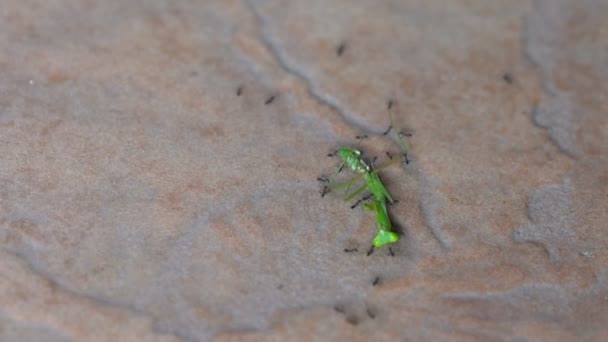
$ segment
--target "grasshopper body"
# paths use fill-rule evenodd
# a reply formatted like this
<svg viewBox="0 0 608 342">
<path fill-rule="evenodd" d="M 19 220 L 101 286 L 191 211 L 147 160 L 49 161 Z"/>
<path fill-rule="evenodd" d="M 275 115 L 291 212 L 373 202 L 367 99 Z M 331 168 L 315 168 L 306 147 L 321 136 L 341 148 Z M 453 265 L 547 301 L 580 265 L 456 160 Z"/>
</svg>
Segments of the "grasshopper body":
<svg viewBox="0 0 608 342">
<path fill-rule="evenodd" d="M 380 247 L 384 245 L 395 243 L 399 240 L 399 236 L 395 232 L 391 231 L 392 227 L 388 214 L 385 201 L 375 200 L 371 203 L 363 205 L 365 209 L 376 212 L 376 223 L 378 228 L 378 232 L 376 236 L 373 241 L 374 247 Z"/>
<path fill-rule="evenodd" d="M 337 185 L 332 189 L 335 190 L 345 187 L 348 189 L 352 184 L 362 178 L 365 181 L 363 185 L 351 193 L 346 195 L 345 201 L 349 201 L 365 191 L 369 191 L 373 198 L 371 202 L 363 206 L 367 210 L 375 212 L 376 216 L 376 224 L 378 229 L 378 233 L 373 242 L 374 247 L 379 247 L 397 242 L 400 238 L 396 233 L 392 231 L 392 227 L 386 206 L 387 201 L 392 204 L 394 200 L 381 181 L 378 175 L 378 171 L 393 163 L 390 163 L 375 170 L 361 158 L 361 151 L 353 148 L 344 147 L 339 149 L 336 153 L 342 160 L 336 173 L 339 173 L 346 166 L 356 173 L 361 175 L 348 181 Z"/>
</svg>

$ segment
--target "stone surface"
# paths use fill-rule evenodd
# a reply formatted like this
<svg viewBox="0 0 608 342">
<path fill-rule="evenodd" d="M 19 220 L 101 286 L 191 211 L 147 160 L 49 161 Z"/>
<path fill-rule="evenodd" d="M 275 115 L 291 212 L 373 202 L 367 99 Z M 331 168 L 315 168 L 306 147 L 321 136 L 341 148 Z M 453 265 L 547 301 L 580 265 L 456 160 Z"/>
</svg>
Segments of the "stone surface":
<svg viewBox="0 0 608 342">
<path fill-rule="evenodd" d="M 0 340 L 40 341 L 319 340 L 608 340 L 608 69 L 608 2 L 600 0 L 434 1 L 134 1 L 3 0 L 0 6 L 0 301 Z M 350 209 L 336 193 L 321 199 L 317 176 L 331 173 L 337 162 L 325 155 L 363 133 L 371 136 L 360 144 L 369 157 L 398 152 L 396 141 L 382 135 L 392 116 L 396 126 L 413 133 L 409 166 L 386 168 L 381 176 L 399 203 L 390 208 L 393 221 L 404 234 L 391 257 L 386 248 L 366 256 L 375 228 L 371 213 Z"/>
</svg>

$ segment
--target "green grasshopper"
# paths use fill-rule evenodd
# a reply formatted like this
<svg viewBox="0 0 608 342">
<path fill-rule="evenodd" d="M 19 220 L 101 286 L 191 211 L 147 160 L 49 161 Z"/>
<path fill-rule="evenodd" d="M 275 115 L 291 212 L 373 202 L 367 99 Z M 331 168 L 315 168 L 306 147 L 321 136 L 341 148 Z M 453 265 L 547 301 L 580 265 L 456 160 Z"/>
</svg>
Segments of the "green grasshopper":
<svg viewBox="0 0 608 342">
<path fill-rule="evenodd" d="M 353 171 L 360 174 L 363 178 L 365 182 L 362 186 L 353 192 L 344 199 L 349 201 L 366 190 L 369 190 L 376 200 L 384 201 L 388 200 L 392 204 L 394 201 L 389 192 L 388 192 L 379 178 L 378 173 L 381 169 L 387 167 L 393 163 L 384 164 L 380 169 L 375 170 L 361 158 L 361 152 L 356 149 L 346 147 L 338 149 L 337 153 L 343 161 L 338 168 L 338 173 L 341 172 L 342 168 L 346 165 Z M 355 182 L 359 180 L 359 176 L 349 181 L 335 187 L 334 190 L 340 189 L 345 186 L 349 187 Z"/>
<path fill-rule="evenodd" d="M 379 247 L 397 242 L 399 239 L 398 235 L 392 231 L 392 226 L 388 214 L 386 206 L 387 200 L 391 205 L 395 202 L 390 194 L 386 189 L 378 176 L 378 172 L 382 169 L 394 163 L 390 162 L 375 170 L 361 158 L 361 151 L 353 148 L 344 147 L 335 152 L 342 160 L 334 176 L 341 171 L 346 166 L 360 175 L 346 182 L 334 186 L 331 190 L 338 190 L 345 187 L 348 189 L 351 185 L 362 178 L 364 180 L 364 184 L 344 198 L 345 201 L 349 201 L 368 189 L 370 194 L 357 202 L 352 208 L 362 201 L 366 200 L 373 196 L 372 202 L 368 204 L 364 204 L 364 209 L 376 212 L 376 222 L 378 229 L 378 233 L 373 242 L 373 247 Z M 325 185 L 322 195 L 323 196 L 329 191 L 329 187 Z M 319 180 L 330 182 L 330 180 L 320 178 Z"/>
</svg>

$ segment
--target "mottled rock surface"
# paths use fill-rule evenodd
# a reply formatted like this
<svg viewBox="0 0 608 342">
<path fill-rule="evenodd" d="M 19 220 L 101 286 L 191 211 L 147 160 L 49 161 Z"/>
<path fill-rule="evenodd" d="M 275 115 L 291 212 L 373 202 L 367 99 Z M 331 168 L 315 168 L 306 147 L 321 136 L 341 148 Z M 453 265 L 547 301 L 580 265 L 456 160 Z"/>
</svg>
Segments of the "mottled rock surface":
<svg viewBox="0 0 608 342">
<path fill-rule="evenodd" d="M 608 340 L 608 2 L 603 0 L 429 1 L 337 1 L 1 0 L 0 13 L 0 341 L 200 341 L 327 340 L 380 341 L 507 340 Z M 403 236 L 390 257 L 387 247 L 365 255 L 375 231 L 373 215 L 358 208 L 353 210 L 335 193 L 321 199 L 317 176 L 330 173 L 337 163 L 325 155 L 362 134 L 370 136 L 360 144 L 367 154 L 386 161 L 385 152 L 398 153 L 396 141 L 382 134 L 389 124 L 388 99 L 395 125 L 413 134 L 409 166 L 386 168 L 381 175 L 399 203 L 389 209 Z"/>
</svg>

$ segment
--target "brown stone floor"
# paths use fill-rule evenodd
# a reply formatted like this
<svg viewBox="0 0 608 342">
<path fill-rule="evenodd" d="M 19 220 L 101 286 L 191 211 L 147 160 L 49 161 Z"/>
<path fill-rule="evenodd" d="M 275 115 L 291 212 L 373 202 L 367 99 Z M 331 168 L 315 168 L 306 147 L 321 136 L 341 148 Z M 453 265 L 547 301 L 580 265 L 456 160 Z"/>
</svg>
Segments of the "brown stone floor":
<svg viewBox="0 0 608 342">
<path fill-rule="evenodd" d="M 608 340 L 608 0 L 469 1 L 414 0 L 338 1 L 0 0 L 0 341 L 225 341 L 308 340 L 331 341 Z M 400 202 L 390 208 L 392 220 L 403 234 L 391 257 L 386 247 L 365 255 L 376 229 L 372 214 L 343 202 L 337 193 L 321 198 L 317 176 L 330 173 L 337 163 L 325 155 L 362 134 L 370 136 L 360 144 L 366 155 L 386 160 L 385 152 L 398 153 L 396 141 L 381 134 L 389 124 L 388 99 L 396 126 L 413 133 L 409 166 L 388 168 L 381 173 L 388 189 Z"/>
</svg>

